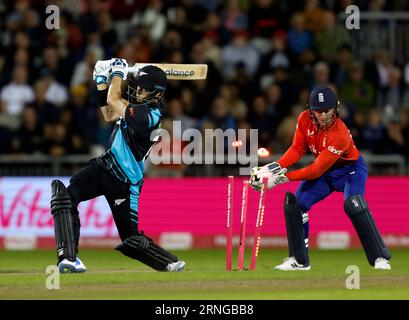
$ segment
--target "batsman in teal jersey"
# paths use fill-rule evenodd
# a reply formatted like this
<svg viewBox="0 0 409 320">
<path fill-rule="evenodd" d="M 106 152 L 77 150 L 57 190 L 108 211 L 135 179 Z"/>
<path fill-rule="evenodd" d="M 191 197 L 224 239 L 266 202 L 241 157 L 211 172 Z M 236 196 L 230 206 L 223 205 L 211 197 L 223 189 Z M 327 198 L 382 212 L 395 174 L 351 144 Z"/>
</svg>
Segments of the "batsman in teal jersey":
<svg viewBox="0 0 409 320">
<path fill-rule="evenodd" d="M 115 58 L 107 61 L 98 61 L 94 70 L 94 79 L 97 85 L 101 110 L 106 121 L 117 121 L 104 154 L 90 161 L 88 165 L 72 177 L 67 189 L 59 179 L 52 182 L 52 190 L 51 211 L 54 218 L 55 233 L 59 272 L 83 272 L 87 269 L 77 256 L 80 233 L 80 222 L 77 207 L 80 202 L 104 195 L 110 206 L 117 229 L 122 242 L 116 249 L 128 257 L 138 260 L 158 271 L 183 271 L 186 263 L 157 245 L 138 229 L 138 208 L 144 173 L 144 162 L 155 142 L 151 140 L 151 133 L 159 127 L 162 118 L 163 106 L 162 102 L 167 83 L 166 74 L 161 69 L 149 65 L 142 68 L 135 74 L 127 74 L 127 61 Z M 121 83 L 128 78 L 127 100 L 122 98 Z"/>
</svg>

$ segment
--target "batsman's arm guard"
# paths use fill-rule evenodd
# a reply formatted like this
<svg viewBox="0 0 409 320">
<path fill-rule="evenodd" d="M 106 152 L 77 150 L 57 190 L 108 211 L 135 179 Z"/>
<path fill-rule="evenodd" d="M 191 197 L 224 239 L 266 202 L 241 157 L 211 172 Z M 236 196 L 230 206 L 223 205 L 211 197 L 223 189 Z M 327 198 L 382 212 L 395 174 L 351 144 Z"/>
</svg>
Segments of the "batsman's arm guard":
<svg viewBox="0 0 409 320">
<path fill-rule="evenodd" d="M 71 198 L 66 188 L 62 182 L 58 180 L 53 180 L 51 186 L 52 191 L 51 206 L 51 212 L 53 216 L 54 222 L 55 239 L 57 248 L 57 256 L 59 261 L 65 258 L 73 262 L 76 260 L 76 245 L 73 222 Z"/>
<path fill-rule="evenodd" d="M 376 259 L 380 257 L 388 260 L 391 258 L 391 254 L 384 242 L 365 200 L 360 194 L 354 195 L 345 200 L 344 205 L 344 209 L 352 223 L 359 237 L 370 265 L 374 265 Z"/>
<path fill-rule="evenodd" d="M 114 249 L 117 250 L 124 254 L 124 255 L 137 260 L 145 264 L 158 271 L 165 271 L 168 264 L 178 261 L 178 258 L 166 250 L 155 244 L 152 239 L 148 238 L 142 233 L 140 234 L 131 236 L 125 239 L 122 244 L 121 244 Z"/>
<path fill-rule="evenodd" d="M 294 256 L 298 263 L 303 264 L 309 264 L 309 260 L 308 251 L 305 241 L 303 221 L 303 214 L 300 208 L 299 202 L 295 195 L 290 192 L 287 192 L 285 198 L 284 209 L 286 224 L 288 244 L 289 253 L 289 257 Z"/>
</svg>

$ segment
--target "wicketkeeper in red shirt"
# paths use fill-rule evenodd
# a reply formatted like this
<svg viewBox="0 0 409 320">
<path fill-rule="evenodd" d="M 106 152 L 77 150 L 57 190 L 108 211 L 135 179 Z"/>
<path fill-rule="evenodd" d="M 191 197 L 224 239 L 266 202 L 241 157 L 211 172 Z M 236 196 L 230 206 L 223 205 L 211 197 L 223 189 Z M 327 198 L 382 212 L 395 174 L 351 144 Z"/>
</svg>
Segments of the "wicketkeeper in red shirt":
<svg viewBox="0 0 409 320">
<path fill-rule="evenodd" d="M 284 262 L 275 268 L 279 270 L 310 270 L 310 265 L 308 253 L 308 212 L 312 206 L 322 200 L 335 191 L 344 192 L 344 210 L 351 221 L 360 239 L 369 263 L 377 269 L 392 269 L 389 262 L 391 255 L 384 243 L 366 202 L 364 198 L 367 170 L 365 162 L 354 144 L 352 137 L 344 122 L 340 119 L 338 113 L 339 103 L 334 92 L 329 87 L 317 87 L 311 92 L 307 109 L 300 114 L 297 124 L 292 145 L 278 161 L 251 170 L 251 184 L 254 189 L 260 190 L 263 178 L 268 176 L 268 189 L 280 184 L 290 181 L 302 180 L 295 195 L 287 191 L 284 206 L 289 252 L 289 257 L 284 259 Z M 299 161 L 308 150 L 315 156 L 315 161 L 301 169 L 287 172 L 287 168 Z"/>
</svg>

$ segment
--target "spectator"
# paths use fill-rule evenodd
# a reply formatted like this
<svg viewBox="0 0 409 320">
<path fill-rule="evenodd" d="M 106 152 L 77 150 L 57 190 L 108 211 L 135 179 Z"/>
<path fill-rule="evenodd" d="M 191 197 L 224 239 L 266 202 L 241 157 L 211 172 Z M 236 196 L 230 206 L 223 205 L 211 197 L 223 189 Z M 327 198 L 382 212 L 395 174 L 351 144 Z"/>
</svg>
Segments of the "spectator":
<svg viewBox="0 0 409 320">
<path fill-rule="evenodd" d="M 313 44 L 312 39 L 310 32 L 305 29 L 305 19 L 302 13 L 295 13 L 291 18 L 291 27 L 288 32 L 289 46 L 290 50 L 295 54 L 298 55 L 302 53 L 307 49 L 311 49 Z"/>
<path fill-rule="evenodd" d="M 248 18 L 246 14 L 241 10 L 240 5 L 240 0 L 226 0 L 225 8 L 221 14 L 222 24 L 224 30 L 233 35 L 235 31 L 240 30 L 248 30 Z"/>
<path fill-rule="evenodd" d="M 91 69 L 92 70 L 94 66 L 97 61 L 103 59 L 103 53 L 102 49 L 98 46 L 88 46 L 84 60 L 78 62 L 75 67 L 72 77 L 70 86 L 73 87 L 87 83 L 89 80 L 88 76 Z"/>
<path fill-rule="evenodd" d="M 168 119 L 172 120 L 173 121 L 180 121 L 181 125 L 181 135 L 186 130 L 190 128 L 193 128 L 195 124 L 195 120 L 192 118 L 184 114 L 183 109 L 183 104 L 181 100 L 176 98 L 174 98 L 168 102 Z M 182 138 L 180 137 L 176 137 L 180 139 Z"/>
<path fill-rule="evenodd" d="M 404 131 L 399 116 L 396 116 L 391 119 L 387 125 L 387 137 L 384 146 L 385 147 L 384 154 L 402 154 L 407 156 L 408 146 L 408 135 L 404 135 Z M 406 127 L 406 134 L 408 131 Z"/>
<path fill-rule="evenodd" d="M 33 90 L 30 85 L 27 84 L 28 73 L 26 67 L 16 66 L 13 70 L 12 81 L 7 85 L 3 87 L 0 93 L 0 99 L 4 105 L 4 112 L 14 116 L 18 116 L 21 112 L 25 104 L 33 102 L 34 98 L 34 94 Z"/>
<path fill-rule="evenodd" d="M 30 107 L 27 107 L 22 111 L 21 116 L 21 125 L 17 132 L 13 141 L 13 145 L 15 152 L 19 153 L 30 154 L 39 153 L 42 151 L 43 143 L 43 139 L 41 127 L 38 121 L 37 115 L 35 109 Z"/>
<path fill-rule="evenodd" d="M 244 120 L 247 116 L 248 108 L 244 101 L 239 98 L 237 89 L 234 85 L 230 84 L 224 84 L 220 89 L 219 97 L 223 99 L 227 105 L 233 118 L 237 121 L 238 120 Z"/>
<path fill-rule="evenodd" d="M 246 66 L 242 63 L 237 64 L 235 69 L 235 73 L 231 81 L 234 84 L 238 91 L 239 96 L 247 105 L 251 104 L 253 98 L 259 91 L 258 85 L 254 79 L 246 72 L 245 67 Z"/>
<path fill-rule="evenodd" d="M 393 64 L 391 60 L 390 55 L 388 51 L 384 49 L 377 49 L 374 54 L 374 61 L 368 64 L 366 68 L 366 77 L 373 85 L 378 91 L 386 90 L 389 84 L 389 74 L 393 67 Z"/>
<path fill-rule="evenodd" d="M 12 152 L 12 129 L 18 127 L 18 123 L 13 126 L 13 125 L 10 127 L 9 115 L 4 112 L 3 109 L 3 104 L 0 99 L 0 154 L 8 154 Z"/>
<path fill-rule="evenodd" d="M 379 109 L 383 110 L 385 118 L 389 120 L 394 117 L 399 117 L 399 110 L 401 106 L 402 102 L 403 89 L 401 87 L 401 73 L 399 69 L 393 66 L 389 72 L 389 83 L 387 87 L 383 90 L 378 92 L 377 103 Z"/>
<path fill-rule="evenodd" d="M 324 28 L 324 20 L 325 14 L 326 12 L 320 7 L 319 0 L 306 0 L 305 3 L 304 15 L 305 19 L 305 26 L 307 30 L 314 33 L 319 32 L 321 32 Z"/>
<path fill-rule="evenodd" d="M 259 72 L 261 75 L 268 74 L 276 68 L 280 67 L 285 68 L 289 68 L 291 63 L 287 45 L 287 34 L 283 31 L 276 31 L 271 38 L 271 49 L 265 54 L 263 56 L 260 63 Z"/>
<path fill-rule="evenodd" d="M 352 52 L 352 48 L 348 45 L 344 45 L 337 49 L 337 60 L 331 66 L 331 82 L 338 86 L 342 85 L 348 80 L 348 76 L 349 70 L 353 61 Z"/>
<path fill-rule="evenodd" d="M 281 91 L 280 98 L 280 103 L 282 106 L 282 111 L 286 110 L 286 114 L 290 109 L 291 105 L 295 102 L 297 98 L 298 92 L 297 86 L 294 84 L 293 80 L 290 76 L 287 69 L 281 67 L 277 67 L 273 73 L 274 83 L 279 86 Z M 306 83 L 308 82 L 304 82 L 304 84 Z"/>
<path fill-rule="evenodd" d="M 267 104 L 267 108 L 266 113 L 278 120 L 280 120 L 285 116 L 286 112 L 282 102 L 283 98 L 282 97 L 282 91 L 279 85 L 275 84 L 272 84 L 266 88 L 265 92 L 264 92 Z"/>
<path fill-rule="evenodd" d="M 68 105 L 68 109 L 72 111 L 73 117 L 73 125 L 71 131 L 82 135 L 88 144 L 93 144 L 97 141 L 96 135 L 98 123 L 97 112 L 96 106 L 90 105 L 88 99 L 89 93 L 86 86 L 82 85 L 78 85 L 71 88 L 71 100 Z"/>
<path fill-rule="evenodd" d="M 147 6 L 145 10 L 141 12 L 136 11 L 133 17 L 132 16 L 131 24 L 138 26 L 138 25 L 142 25 L 149 30 L 149 36 L 150 40 L 154 43 L 158 43 L 162 38 L 165 32 L 166 28 L 166 20 L 165 16 L 161 13 L 163 4 L 161 0 L 149 0 Z"/>
<path fill-rule="evenodd" d="M 0 53 L 0 88 L 5 84 L 8 82 L 9 78 L 8 79 L 8 74 L 5 69 L 5 67 L 6 61 L 5 56 Z M 1 46 L 0 48 L 1 50 Z"/>
<path fill-rule="evenodd" d="M 330 70 L 329 65 L 325 62 L 319 62 L 315 64 L 313 74 L 314 74 L 314 78 L 311 86 L 311 90 L 317 86 L 327 86 L 331 85 L 329 80 L 330 78 Z"/>
<path fill-rule="evenodd" d="M 386 132 L 385 126 L 383 125 L 382 118 L 382 114 L 378 110 L 374 109 L 369 112 L 368 120 L 368 124 L 366 126 L 363 130 L 362 135 L 362 148 L 375 154 L 382 154 L 384 146 L 385 146 Z"/>
<path fill-rule="evenodd" d="M 153 57 L 154 61 L 156 61 L 160 62 L 165 61 L 168 56 L 174 51 L 183 51 L 182 41 L 182 37 L 181 33 L 174 29 L 169 29 L 165 34 L 162 40 L 162 41 L 155 52 Z"/>
<path fill-rule="evenodd" d="M 48 141 L 44 145 L 46 152 L 47 153 L 55 157 L 57 157 L 69 154 L 71 150 L 71 146 L 69 137 L 67 133 L 67 128 L 61 123 L 51 125 L 47 125 L 46 128 L 50 131 L 47 135 Z"/>
<path fill-rule="evenodd" d="M 404 92 L 402 106 L 407 109 L 409 109 L 409 63 L 407 63 L 404 68 L 404 73 L 403 77 L 404 83 Z M 1 70 L 1 55 L 0 57 L 0 72 Z M 1 77 L 0 79 L 0 86 L 1 84 Z M 1 71 L 0 73 L 1 75 Z"/>
<path fill-rule="evenodd" d="M 68 99 L 68 93 L 66 87 L 56 81 L 54 74 L 49 71 L 50 70 L 43 69 L 40 79 L 47 85 L 46 92 L 46 101 L 58 107 L 60 107 L 67 103 Z"/>
<path fill-rule="evenodd" d="M 345 84 L 340 87 L 340 97 L 349 108 L 349 109 L 360 113 L 367 116 L 374 103 L 374 89 L 371 83 L 370 83 L 363 78 L 364 72 L 362 64 L 358 62 L 352 63 L 349 73 L 349 80 Z"/>
<path fill-rule="evenodd" d="M 58 122 L 60 114 L 60 110 L 53 104 L 49 101 L 47 101 L 47 93 L 49 85 L 44 79 L 40 79 L 35 82 L 34 87 L 35 97 L 35 101 L 31 104 L 36 113 L 37 119 L 38 124 L 42 127 L 47 123 L 54 123 Z"/>
<path fill-rule="evenodd" d="M 215 72 L 220 73 L 222 69 L 221 47 L 217 46 L 216 39 L 215 37 L 209 34 L 202 39 L 201 42 L 206 61 L 210 61 L 214 66 L 217 70 Z"/>
<path fill-rule="evenodd" d="M 23 13 L 24 19 L 24 28 L 27 35 L 31 41 L 33 53 L 38 54 L 41 50 L 44 43 L 44 33 L 41 27 L 41 23 L 39 13 L 32 9 L 28 9 Z"/>
<path fill-rule="evenodd" d="M 254 97 L 250 115 L 250 124 L 253 129 L 258 129 L 259 137 L 259 145 L 263 146 L 267 146 L 270 144 L 278 124 L 277 120 L 272 115 L 268 113 L 268 106 L 266 98 L 262 95 L 257 95 L 259 96 Z"/>
<path fill-rule="evenodd" d="M 203 117 L 199 123 L 199 128 L 202 128 L 203 124 L 207 122 L 213 123 L 216 128 L 220 128 L 222 130 L 232 129 L 236 129 L 236 123 L 234 119 L 231 115 L 228 105 L 223 98 L 216 98 L 212 104 L 209 114 Z"/>
<path fill-rule="evenodd" d="M 228 37 L 225 30 L 222 28 L 222 24 L 220 16 L 217 13 L 213 12 L 209 12 L 206 19 L 205 26 L 203 32 L 203 37 L 209 38 L 216 44 L 223 44 L 227 43 L 230 39 Z"/>
<path fill-rule="evenodd" d="M 275 0 L 255 0 L 248 13 L 249 19 L 249 30 L 250 34 L 254 37 L 259 37 L 270 38 L 273 33 L 284 26 L 282 21 L 283 15 L 283 11 L 280 5 L 280 2 Z"/>
<path fill-rule="evenodd" d="M 117 37 L 118 39 L 117 33 L 114 28 L 113 22 L 109 10 L 101 10 L 98 15 L 98 24 L 101 31 L 101 42 L 104 47 L 109 47 L 110 51 L 114 52 L 116 48 L 114 47 L 117 43 Z"/>
<path fill-rule="evenodd" d="M 234 34 L 232 42 L 225 46 L 222 51 L 222 59 L 224 75 L 225 75 L 227 79 L 233 78 L 235 66 L 239 63 L 243 63 L 245 67 L 246 72 L 251 76 L 255 74 L 257 70 L 260 58 L 259 52 L 249 43 L 248 38 L 248 33 L 244 30 L 237 30 Z"/>
<path fill-rule="evenodd" d="M 351 40 L 350 35 L 343 25 L 339 25 L 336 21 L 336 17 L 334 13 L 330 11 L 326 11 L 323 17 L 323 23 L 324 29 L 315 33 L 314 38 L 316 46 L 321 58 L 322 59 L 329 63 L 333 63 L 337 53 L 337 49 L 343 45 L 351 45 Z"/>
<path fill-rule="evenodd" d="M 59 52 L 56 47 L 46 47 L 42 54 L 42 65 L 38 68 L 37 72 L 36 77 L 41 77 L 42 72 L 48 72 L 52 73 L 57 77 L 56 80 L 61 83 L 67 86 L 70 82 L 72 73 L 72 65 L 70 62 L 68 57 L 64 59 L 60 57 Z"/>
<path fill-rule="evenodd" d="M 274 142 L 273 151 L 276 155 L 282 153 L 290 147 L 292 143 L 294 130 L 297 124 L 298 116 L 302 111 L 302 107 L 294 105 L 291 109 L 290 114 L 283 119 L 280 123 L 277 129 L 276 139 Z"/>
</svg>

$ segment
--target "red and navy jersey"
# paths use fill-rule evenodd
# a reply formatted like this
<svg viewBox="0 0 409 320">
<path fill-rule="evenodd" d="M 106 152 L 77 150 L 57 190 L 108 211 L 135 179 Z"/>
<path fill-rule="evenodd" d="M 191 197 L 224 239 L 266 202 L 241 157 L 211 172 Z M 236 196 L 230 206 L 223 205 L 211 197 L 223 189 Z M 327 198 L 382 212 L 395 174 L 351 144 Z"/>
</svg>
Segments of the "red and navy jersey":
<svg viewBox="0 0 409 320">
<path fill-rule="evenodd" d="M 308 111 L 304 111 L 299 116 L 293 140 L 292 145 L 278 161 L 282 167 L 287 168 L 299 161 L 308 150 L 316 157 L 315 161 L 306 167 L 298 170 L 291 171 L 286 174 L 289 180 L 309 180 L 318 178 L 333 167 L 340 167 L 356 160 L 361 156 L 354 143 L 351 135 L 345 124 L 340 118 L 336 118 L 328 127 L 319 129 L 312 121 Z"/>
</svg>

